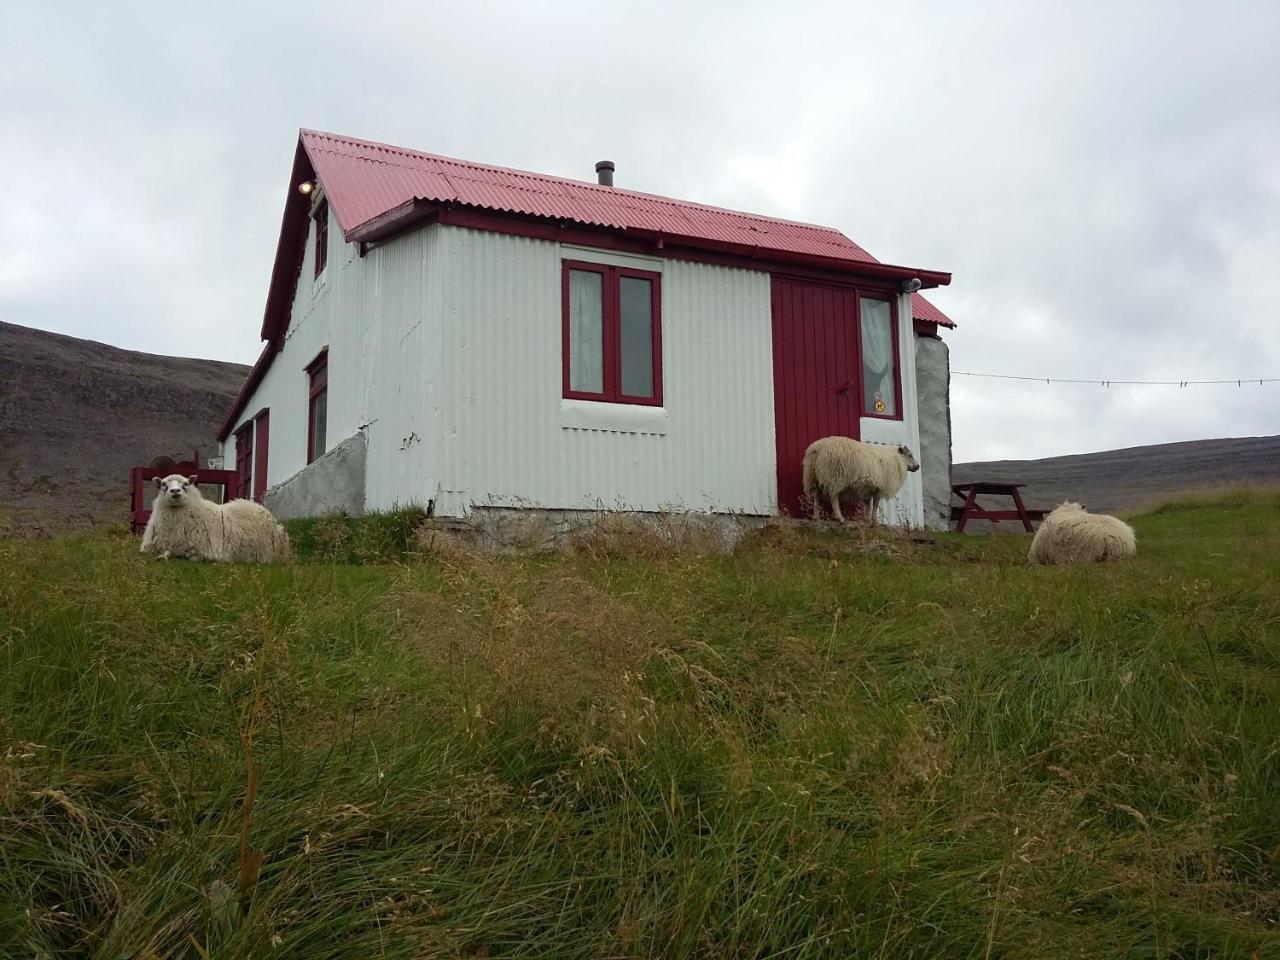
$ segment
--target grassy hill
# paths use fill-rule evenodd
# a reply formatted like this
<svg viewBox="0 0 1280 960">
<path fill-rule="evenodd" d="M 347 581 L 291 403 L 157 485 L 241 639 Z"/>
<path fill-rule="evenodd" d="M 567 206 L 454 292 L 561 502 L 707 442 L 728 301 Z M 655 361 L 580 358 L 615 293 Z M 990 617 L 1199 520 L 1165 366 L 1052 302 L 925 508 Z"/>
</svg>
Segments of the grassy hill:
<svg viewBox="0 0 1280 960">
<path fill-rule="evenodd" d="M 1025 565 L 1026 537 L 943 537 L 935 544 L 843 533 L 772 533 L 725 557 L 602 550 L 522 559 L 396 555 L 395 562 L 260 569 L 145 560 L 124 537 L 0 542 L 0 955 L 123 957 L 1266 957 L 1280 954 L 1280 496 L 1242 494 L 1170 507 L 1138 518 L 1139 560 L 1100 568 L 1044 569 Z"/>
</svg>

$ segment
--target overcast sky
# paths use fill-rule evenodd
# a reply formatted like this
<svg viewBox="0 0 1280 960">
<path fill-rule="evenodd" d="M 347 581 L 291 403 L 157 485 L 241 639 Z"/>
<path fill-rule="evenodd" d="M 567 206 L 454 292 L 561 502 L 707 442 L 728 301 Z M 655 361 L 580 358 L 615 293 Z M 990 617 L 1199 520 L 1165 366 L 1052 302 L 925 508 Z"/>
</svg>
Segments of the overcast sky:
<svg viewBox="0 0 1280 960">
<path fill-rule="evenodd" d="M 1280 370 L 1280 3 L 678 3 L 257 3 L 251 4 L 4 3 L 0 43 L 0 319 L 137 349 L 251 362 L 259 351 L 258 331 L 298 127 L 309 126 L 485 162 L 592 180 L 595 159 L 615 159 L 619 186 L 835 226 L 884 261 L 953 271 L 953 286 L 929 294 L 959 325 L 948 337 L 954 370 L 1057 377 L 1185 379 L 1255 377 L 1254 386 L 1137 388 L 1006 383 L 954 377 L 952 394 L 956 460 L 1031 457 L 1175 440 L 1280 433 L 1280 385 L 1255 382 Z"/>
</svg>

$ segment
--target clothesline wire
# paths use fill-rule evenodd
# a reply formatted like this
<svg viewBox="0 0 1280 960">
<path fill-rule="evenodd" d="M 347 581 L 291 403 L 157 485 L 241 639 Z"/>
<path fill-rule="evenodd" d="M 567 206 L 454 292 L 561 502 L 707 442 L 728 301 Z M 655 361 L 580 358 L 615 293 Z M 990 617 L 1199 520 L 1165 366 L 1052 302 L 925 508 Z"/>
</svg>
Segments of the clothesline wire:
<svg viewBox="0 0 1280 960">
<path fill-rule="evenodd" d="M 1115 385 L 1161 385 L 1185 387 L 1195 385 L 1222 385 L 1235 384 L 1239 386 L 1280 382 L 1280 377 L 1261 378 L 1249 377 L 1209 380 L 1125 380 L 1102 378 L 1074 378 L 1044 377 L 961 371 L 952 371 L 952 375 L 1033 382 L 1081 384 L 1095 384 L 1108 387 Z"/>
</svg>

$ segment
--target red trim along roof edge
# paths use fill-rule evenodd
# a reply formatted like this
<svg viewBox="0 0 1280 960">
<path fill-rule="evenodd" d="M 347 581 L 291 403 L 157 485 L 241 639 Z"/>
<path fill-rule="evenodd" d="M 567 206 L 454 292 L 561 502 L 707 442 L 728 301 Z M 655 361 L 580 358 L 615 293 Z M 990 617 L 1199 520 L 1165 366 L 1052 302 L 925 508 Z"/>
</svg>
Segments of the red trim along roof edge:
<svg viewBox="0 0 1280 960">
<path fill-rule="evenodd" d="M 249 399 L 260 384 L 278 350 L 276 341 L 270 340 L 263 345 L 261 353 L 250 370 L 235 398 L 231 408 L 219 427 L 217 438 L 220 442 L 225 441 L 235 426 Z"/>
</svg>

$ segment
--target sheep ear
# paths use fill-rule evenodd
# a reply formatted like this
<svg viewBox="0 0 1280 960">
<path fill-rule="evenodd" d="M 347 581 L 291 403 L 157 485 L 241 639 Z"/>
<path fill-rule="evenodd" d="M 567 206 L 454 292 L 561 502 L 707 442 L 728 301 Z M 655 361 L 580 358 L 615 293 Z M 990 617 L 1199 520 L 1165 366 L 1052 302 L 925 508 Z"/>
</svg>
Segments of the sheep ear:
<svg viewBox="0 0 1280 960">
<path fill-rule="evenodd" d="M 192 475 L 187 477 L 188 482 L 193 486 L 198 485 L 198 479 L 196 475 Z"/>
</svg>

